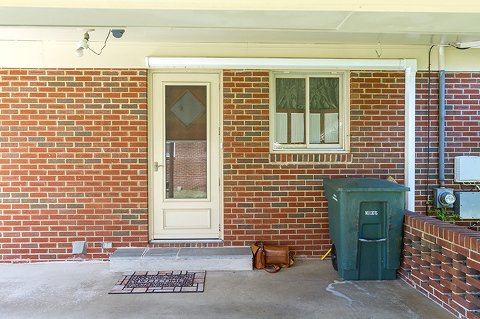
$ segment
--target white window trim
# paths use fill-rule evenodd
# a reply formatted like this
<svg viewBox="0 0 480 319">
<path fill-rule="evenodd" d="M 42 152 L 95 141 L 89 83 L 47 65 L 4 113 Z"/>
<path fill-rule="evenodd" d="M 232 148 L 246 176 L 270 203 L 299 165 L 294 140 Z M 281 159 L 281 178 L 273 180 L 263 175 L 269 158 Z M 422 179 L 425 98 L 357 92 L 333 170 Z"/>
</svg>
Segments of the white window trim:
<svg viewBox="0 0 480 319">
<path fill-rule="evenodd" d="M 269 128 L 269 145 L 271 153 L 300 153 L 304 154 L 313 153 L 349 153 L 350 149 L 350 74 L 349 70 L 335 70 L 303 69 L 296 71 L 271 71 L 269 81 L 270 85 Z M 303 77 L 315 76 L 315 75 L 328 77 L 329 76 L 337 76 L 340 78 L 341 88 L 339 115 L 339 143 L 334 145 L 330 144 L 320 144 L 323 147 L 318 147 L 319 144 L 311 144 L 306 137 L 306 144 L 290 144 L 283 148 L 275 145 L 275 80 L 276 76 L 283 77 Z M 307 125 L 306 132 L 309 129 Z M 307 99 L 309 95 L 307 91 Z M 288 75 L 283 76 L 284 73 Z"/>
</svg>

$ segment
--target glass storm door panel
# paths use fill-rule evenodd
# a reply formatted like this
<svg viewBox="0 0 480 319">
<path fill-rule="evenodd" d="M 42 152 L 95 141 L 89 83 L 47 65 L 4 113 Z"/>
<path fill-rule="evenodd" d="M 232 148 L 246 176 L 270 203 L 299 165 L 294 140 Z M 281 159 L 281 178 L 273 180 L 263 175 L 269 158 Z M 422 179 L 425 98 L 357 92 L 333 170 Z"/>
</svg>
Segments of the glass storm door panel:
<svg viewBox="0 0 480 319">
<path fill-rule="evenodd" d="M 151 131 L 149 137 L 151 152 L 150 163 L 151 173 L 149 174 L 151 187 L 149 195 L 150 199 L 150 240 L 173 239 L 219 239 L 221 235 L 220 230 L 220 206 L 221 198 L 219 125 L 220 121 L 219 108 L 219 74 L 176 74 L 152 73 Z"/>
<path fill-rule="evenodd" d="M 166 166 L 166 198 L 207 198 L 207 165 L 208 161 L 207 146 L 207 112 L 206 108 L 208 87 L 204 85 L 189 86 L 177 85 L 165 85 L 165 97 L 166 139 L 165 144 L 166 156 L 165 160 Z"/>
</svg>

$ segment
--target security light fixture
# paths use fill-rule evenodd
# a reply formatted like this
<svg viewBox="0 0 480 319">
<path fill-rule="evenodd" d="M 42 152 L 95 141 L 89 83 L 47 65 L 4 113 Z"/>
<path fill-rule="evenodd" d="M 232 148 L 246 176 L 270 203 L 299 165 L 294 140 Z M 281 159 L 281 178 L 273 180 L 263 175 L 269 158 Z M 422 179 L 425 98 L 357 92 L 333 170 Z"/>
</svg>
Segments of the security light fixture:
<svg viewBox="0 0 480 319">
<path fill-rule="evenodd" d="M 89 42 L 88 44 L 89 39 L 89 35 L 88 30 L 86 33 L 85 31 L 84 38 L 80 41 L 79 41 L 77 46 L 78 46 L 77 50 L 75 52 L 78 57 L 82 57 L 84 55 L 84 51 L 85 49 L 89 49 Z"/>
<path fill-rule="evenodd" d="M 100 55 L 105 47 L 108 39 L 111 33 L 115 38 L 121 38 L 123 35 L 125 31 L 124 29 L 119 29 L 109 30 L 109 33 L 108 33 L 103 46 L 99 52 L 98 53 L 91 49 L 89 43 L 89 39 L 90 37 L 88 32 L 94 31 L 94 29 L 90 29 L 85 32 L 84 37 L 81 41 L 78 42 L 77 49 L 75 52 L 78 57 L 82 57 L 84 54 L 84 50 L 88 49 L 97 55 Z"/>
</svg>

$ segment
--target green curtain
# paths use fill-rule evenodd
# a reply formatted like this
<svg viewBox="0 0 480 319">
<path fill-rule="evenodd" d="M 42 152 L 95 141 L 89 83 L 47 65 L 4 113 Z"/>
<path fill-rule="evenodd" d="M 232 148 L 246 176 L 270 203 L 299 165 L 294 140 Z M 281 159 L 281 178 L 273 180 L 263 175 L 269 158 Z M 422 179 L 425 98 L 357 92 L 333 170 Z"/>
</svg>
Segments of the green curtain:
<svg viewBox="0 0 480 319">
<path fill-rule="evenodd" d="M 305 83 L 305 78 L 277 78 L 275 90 L 276 90 L 276 109 L 305 109 L 306 102 Z"/>
<path fill-rule="evenodd" d="M 310 83 L 310 110 L 325 110 L 330 109 L 339 110 L 339 78 L 312 77 L 309 79 Z M 305 95 L 305 78 L 276 78 L 276 109 L 305 109 L 306 102 Z"/>
<path fill-rule="evenodd" d="M 327 78 L 323 77 L 319 78 L 311 77 L 310 80 L 310 110 L 339 109 L 339 78 Z"/>
</svg>

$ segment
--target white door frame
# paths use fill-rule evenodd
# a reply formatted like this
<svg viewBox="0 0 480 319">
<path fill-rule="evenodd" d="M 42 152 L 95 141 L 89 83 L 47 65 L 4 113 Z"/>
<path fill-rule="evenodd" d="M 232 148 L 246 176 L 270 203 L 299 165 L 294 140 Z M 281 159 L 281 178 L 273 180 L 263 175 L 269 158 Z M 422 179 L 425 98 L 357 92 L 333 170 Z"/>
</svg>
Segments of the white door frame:
<svg viewBox="0 0 480 319">
<path fill-rule="evenodd" d="M 222 71 L 204 71 L 198 72 L 163 70 L 155 70 L 149 70 L 148 79 L 148 211 L 149 243 L 180 242 L 222 242 L 224 234 L 223 211 L 223 165 L 222 138 L 223 134 L 222 130 L 223 116 Z M 209 198 L 218 196 L 218 228 L 219 226 L 218 234 L 213 238 L 197 237 L 199 238 L 182 238 L 182 235 L 177 238 L 172 238 L 168 236 L 164 238 L 154 238 L 159 236 L 155 234 L 155 218 L 159 219 L 158 210 L 158 201 L 155 200 L 159 193 L 164 194 L 164 190 L 158 190 L 164 185 L 158 186 L 158 176 L 155 167 L 155 162 L 159 161 L 158 147 L 155 148 L 154 128 L 158 120 L 158 111 L 155 106 L 159 104 L 158 85 L 162 88 L 163 84 L 158 84 L 159 78 L 168 78 L 169 76 L 174 77 L 181 77 L 185 76 L 187 82 L 195 82 L 202 81 L 202 76 L 212 77 L 213 76 L 217 78 L 218 87 L 211 86 L 211 90 L 218 90 L 218 101 L 211 101 L 218 104 L 218 111 L 210 112 L 210 148 L 216 147 L 218 149 L 212 153 L 218 153 L 218 159 L 213 159 L 213 163 L 217 163 L 218 168 L 211 165 L 210 170 L 218 169 L 218 194 L 209 194 Z"/>
</svg>

